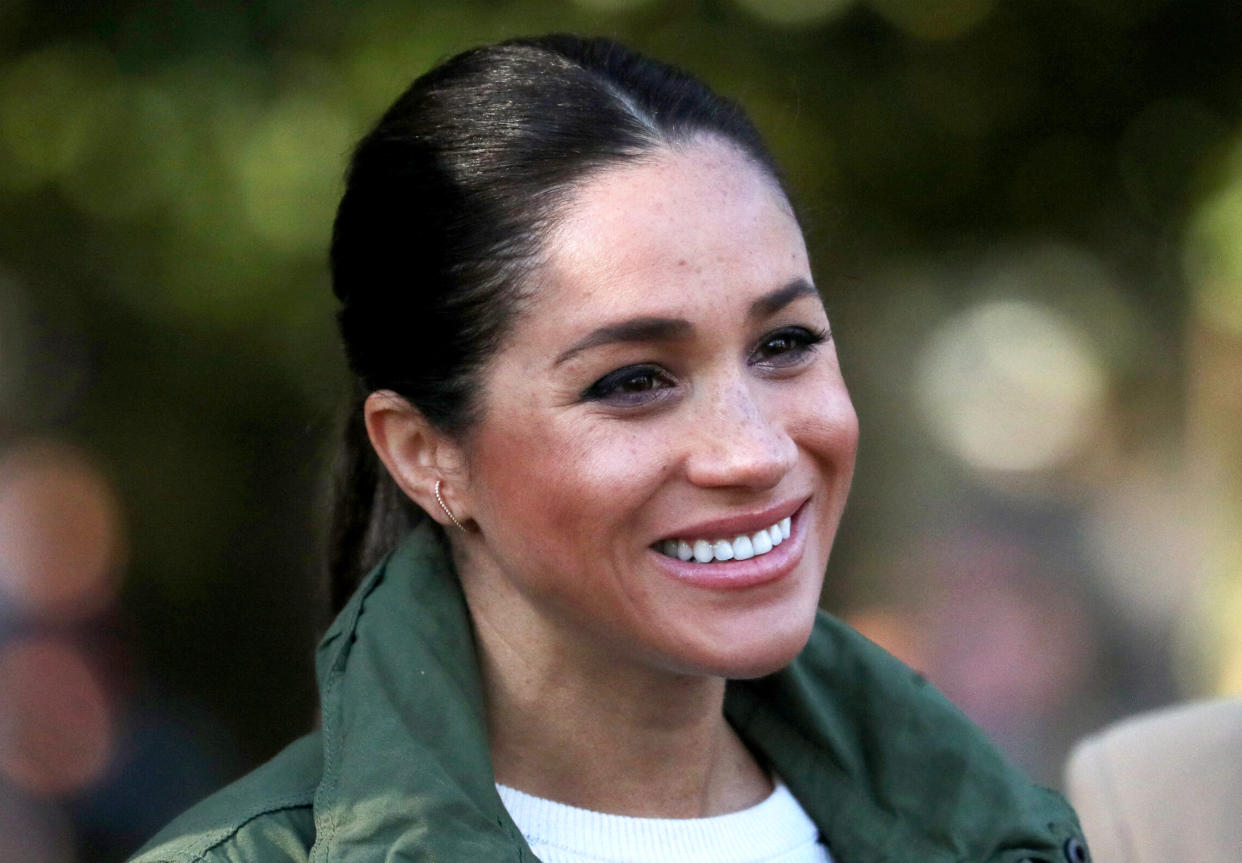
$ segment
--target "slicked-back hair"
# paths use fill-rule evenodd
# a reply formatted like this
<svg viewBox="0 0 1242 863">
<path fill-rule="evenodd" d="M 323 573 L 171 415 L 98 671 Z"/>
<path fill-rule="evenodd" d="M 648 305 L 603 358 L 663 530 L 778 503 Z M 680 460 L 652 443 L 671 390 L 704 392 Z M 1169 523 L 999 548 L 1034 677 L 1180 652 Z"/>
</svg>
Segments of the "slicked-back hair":
<svg viewBox="0 0 1242 863">
<path fill-rule="evenodd" d="M 764 143 L 740 107 L 712 92 L 697 79 L 609 40 L 555 35 L 506 41 L 460 53 L 415 80 L 355 148 L 334 225 L 330 264 L 340 332 L 357 388 L 348 412 L 338 460 L 328 565 L 332 608 L 340 609 L 362 576 L 425 514 L 397 489 L 370 446 L 361 405 L 370 392 L 390 389 L 409 401 L 432 425 L 449 434 L 463 435 L 477 416 L 480 372 L 506 335 L 557 220 L 570 197 L 595 175 L 707 135 L 732 143 L 779 184 L 780 175 Z"/>
</svg>

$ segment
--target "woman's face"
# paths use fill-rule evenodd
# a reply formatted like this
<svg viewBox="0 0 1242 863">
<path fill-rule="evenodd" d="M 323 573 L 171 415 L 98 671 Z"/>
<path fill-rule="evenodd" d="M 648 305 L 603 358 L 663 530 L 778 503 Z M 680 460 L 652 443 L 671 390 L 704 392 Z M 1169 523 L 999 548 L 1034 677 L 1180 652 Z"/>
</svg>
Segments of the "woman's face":
<svg viewBox="0 0 1242 863">
<path fill-rule="evenodd" d="M 769 673 L 792 659 L 809 635 L 829 554 L 850 484 L 857 441 L 857 420 L 841 376 L 824 309 L 814 288 L 801 232 L 780 189 L 731 145 L 707 138 L 639 164 L 610 170 L 587 184 L 575 197 L 509 336 L 485 371 L 481 420 L 464 443 L 463 501 L 479 528 L 461 555 L 462 578 L 477 622 L 520 648 L 639 664 L 669 672 L 745 677 Z"/>
</svg>

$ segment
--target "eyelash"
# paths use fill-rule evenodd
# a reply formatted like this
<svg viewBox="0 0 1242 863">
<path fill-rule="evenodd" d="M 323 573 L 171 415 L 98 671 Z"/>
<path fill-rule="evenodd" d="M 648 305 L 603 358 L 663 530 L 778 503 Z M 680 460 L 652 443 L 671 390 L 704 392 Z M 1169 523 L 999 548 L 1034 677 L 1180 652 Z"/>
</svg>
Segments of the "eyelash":
<svg viewBox="0 0 1242 863">
<path fill-rule="evenodd" d="M 807 355 L 814 352 L 818 345 L 826 341 L 830 335 L 826 329 L 811 329 L 800 326 L 791 326 L 782 328 L 764 337 L 751 355 L 752 360 L 758 357 L 760 353 L 774 342 L 784 340 L 792 343 L 790 347 L 772 355 L 778 358 L 778 362 L 770 364 L 776 368 L 785 368 L 795 365 Z"/>
<path fill-rule="evenodd" d="M 645 406 L 662 399 L 675 386 L 675 381 L 666 370 L 656 364 L 644 363 L 618 369 L 604 376 L 585 389 L 580 396 L 583 401 L 603 402 L 620 407 L 632 407 Z M 775 371 L 795 367 L 829 338 L 828 330 L 794 326 L 779 329 L 763 337 L 750 355 L 748 361 L 755 365 L 764 365 Z M 773 342 L 787 342 L 787 348 L 772 350 Z"/>
</svg>

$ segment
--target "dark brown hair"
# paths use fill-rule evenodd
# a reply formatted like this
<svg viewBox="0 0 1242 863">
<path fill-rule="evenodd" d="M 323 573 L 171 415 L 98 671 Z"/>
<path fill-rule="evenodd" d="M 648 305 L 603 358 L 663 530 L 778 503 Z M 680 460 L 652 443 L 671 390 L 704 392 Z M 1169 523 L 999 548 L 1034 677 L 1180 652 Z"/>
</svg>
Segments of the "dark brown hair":
<svg viewBox="0 0 1242 863">
<path fill-rule="evenodd" d="M 456 435 L 468 429 L 477 411 L 477 377 L 511 322 L 526 275 L 538 262 L 543 242 L 569 195 L 601 170 L 708 133 L 730 141 L 779 182 L 779 174 L 765 145 L 741 109 L 686 73 L 648 59 L 612 41 L 555 35 L 505 42 L 460 53 L 414 81 L 359 144 L 353 156 L 334 226 L 331 263 L 341 336 L 357 385 L 338 461 L 329 563 L 332 608 L 339 609 L 363 575 L 424 515 L 397 488 L 372 450 L 363 425 L 362 402 L 369 392 L 385 388 L 403 396 L 437 428 Z"/>
</svg>

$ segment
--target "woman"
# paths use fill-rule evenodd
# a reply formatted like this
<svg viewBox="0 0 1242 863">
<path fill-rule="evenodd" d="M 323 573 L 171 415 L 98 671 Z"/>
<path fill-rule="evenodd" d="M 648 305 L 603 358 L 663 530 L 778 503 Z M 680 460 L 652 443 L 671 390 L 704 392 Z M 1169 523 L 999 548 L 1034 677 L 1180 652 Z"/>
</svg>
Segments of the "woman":
<svg viewBox="0 0 1242 863">
<path fill-rule="evenodd" d="M 323 728 L 190 813 L 154 841 L 140 860 L 437 860 L 997 861 L 1086 859 L 1073 814 L 1060 799 L 1014 774 L 975 730 L 918 677 L 838 623 L 816 613 L 822 578 L 851 479 L 858 431 L 797 222 L 770 156 L 741 111 L 689 77 L 607 42 L 548 36 L 462 53 L 416 81 L 356 149 L 335 227 L 332 260 L 341 331 L 360 392 L 341 489 L 334 560 L 339 615 L 318 650 Z"/>
</svg>

